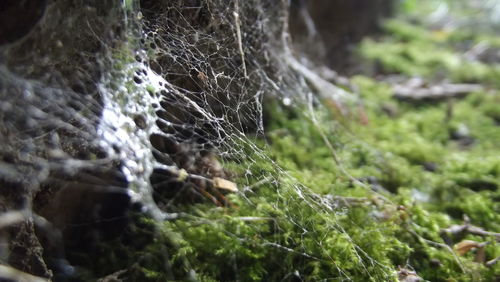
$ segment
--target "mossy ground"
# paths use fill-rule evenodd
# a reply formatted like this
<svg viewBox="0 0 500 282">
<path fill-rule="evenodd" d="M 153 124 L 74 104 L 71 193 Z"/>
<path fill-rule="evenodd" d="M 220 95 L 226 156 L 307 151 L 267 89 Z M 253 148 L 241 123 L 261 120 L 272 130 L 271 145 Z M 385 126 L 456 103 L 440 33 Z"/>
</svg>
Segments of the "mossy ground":
<svg viewBox="0 0 500 282">
<path fill-rule="evenodd" d="M 482 42 L 488 39 L 492 48 L 499 48 L 493 43 L 499 40 L 486 33 L 430 29 L 418 21 L 403 19 L 387 21 L 385 35 L 377 39 L 367 39 L 360 47 L 361 56 L 384 72 L 410 76 L 419 75 L 431 81 L 447 78 L 456 82 L 474 82 L 483 84 L 485 89 L 455 101 L 414 105 L 393 100 L 391 87 L 387 82 L 360 75 L 353 77 L 352 81 L 360 90 L 364 105 L 347 116 L 339 117 L 335 109 L 328 106 L 317 106 L 311 111 L 307 106 L 287 107 L 277 102 L 267 102 L 267 136 L 242 146 L 248 159 L 225 162 L 225 168 L 233 172 L 242 192 L 227 196 L 233 207 L 220 208 L 208 203 L 176 207 L 184 216 L 177 220 L 159 223 L 147 218 L 137 218 L 136 223 L 103 257 L 109 267 L 99 268 L 100 262 L 94 262 L 99 275 L 109 274 L 109 269 L 128 268 L 127 278 L 155 281 L 191 279 L 205 281 L 240 281 L 317 280 L 388 281 L 397 280 L 398 267 L 413 270 L 423 279 L 433 281 L 494 281 L 500 277 L 500 264 L 487 267 L 484 262 L 500 256 L 500 249 L 494 237 L 465 234 L 461 238 L 448 237 L 442 231 L 454 224 L 463 224 L 466 215 L 474 225 L 492 232 L 500 232 L 500 94 L 495 88 L 500 80 L 500 67 L 494 63 L 464 60 L 459 46 L 465 41 Z M 460 255 L 452 248 L 464 239 L 488 243 L 483 250 L 475 249 Z M 461 128 L 467 130 L 467 145 L 452 135 Z M 484 250 L 484 257 L 477 256 Z M 116 258 L 109 262 L 109 256 Z"/>
</svg>

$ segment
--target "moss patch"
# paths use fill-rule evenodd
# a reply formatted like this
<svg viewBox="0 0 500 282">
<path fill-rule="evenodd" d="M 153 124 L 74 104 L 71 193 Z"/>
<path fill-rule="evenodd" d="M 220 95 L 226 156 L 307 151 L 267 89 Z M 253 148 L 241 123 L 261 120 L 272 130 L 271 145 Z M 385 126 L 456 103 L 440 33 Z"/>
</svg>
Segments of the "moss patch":
<svg viewBox="0 0 500 282">
<path fill-rule="evenodd" d="M 390 84 L 360 75 L 351 79 L 360 91 L 365 106 L 340 122 L 328 106 L 319 105 L 312 112 L 302 104 L 291 108 L 276 102 L 265 103 L 269 122 L 265 139 L 248 140 L 239 145 L 245 158 L 226 160 L 223 165 L 233 173 L 242 192 L 226 196 L 232 207 L 219 207 L 206 203 L 176 206 L 179 219 L 159 223 L 140 216 L 130 228 L 130 236 L 126 234 L 117 244 L 104 247 L 111 249 L 103 258 L 117 258 L 101 274 L 126 268 L 128 277 L 142 281 L 187 280 L 216 281 L 341 280 L 364 281 L 396 281 L 403 269 L 415 270 L 418 275 L 429 281 L 493 281 L 500 277 L 500 265 L 486 266 L 485 262 L 500 256 L 500 249 L 494 236 L 480 236 L 476 234 L 447 234 L 449 226 L 464 224 L 465 215 L 472 225 L 491 232 L 500 232 L 500 159 L 498 155 L 500 148 L 500 93 L 493 88 L 472 94 L 451 104 L 410 105 L 393 99 Z M 456 44 L 465 38 L 482 41 L 488 35 L 445 30 L 432 30 L 422 24 L 399 19 L 386 22 L 387 34 L 382 38 L 365 40 L 359 52 L 368 62 L 381 68 L 384 72 L 431 78 L 448 78 L 456 82 L 477 82 L 492 88 L 499 84 L 499 65 L 464 59 Z M 454 248 L 464 240 L 488 243 L 482 248 L 472 249 L 460 255 Z M 465 147 L 457 135 L 459 131 L 471 141 Z M 358 123 L 360 113 L 365 115 L 368 122 Z M 410 0 L 405 8 L 412 11 Z M 126 242 L 136 244 L 125 248 Z"/>
</svg>

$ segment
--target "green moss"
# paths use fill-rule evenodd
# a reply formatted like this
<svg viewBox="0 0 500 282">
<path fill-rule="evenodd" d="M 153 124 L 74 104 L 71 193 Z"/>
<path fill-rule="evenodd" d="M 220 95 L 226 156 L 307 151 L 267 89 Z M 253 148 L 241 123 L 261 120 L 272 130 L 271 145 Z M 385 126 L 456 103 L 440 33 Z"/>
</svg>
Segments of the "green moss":
<svg viewBox="0 0 500 282">
<path fill-rule="evenodd" d="M 102 248 L 102 261 L 88 262 L 97 277 L 125 268 L 129 269 L 127 277 L 134 281 L 196 280 L 205 281 L 271 281 L 300 279 L 306 280 L 396 281 L 399 266 L 413 268 L 424 279 L 432 281 L 493 281 L 500 276 L 499 266 L 487 267 L 481 262 L 476 262 L 474 250 L 462 256 L 454 254 L 451 247 L 462 239 L 491 242 L 485 248 L 487 261 L 500 255 L 500 248 L 493 238 L 467 234 L 448 243 L 442 231 L 454 224 L 462 224 L 464 215 L 468 216 L 472 224 L 493 232 L 500 232 L 500 175 L 499 144 L 500 94 L 496 90 L 476 92 L 451 104 L 453 115 L 449 115 L 449 106 L 442 104 L 412 105 L 393 100 L 390 84 L 360 75 L 351 80 L 360 90 L 368 123 L 359 124 L 355 111 L 341 121 L 329 106 L 318 105 L 313 113 L 305 106 L 286 107 L 275 101 L 266 101 L 267 133 L 264 139 L 248 139 L 234 145 L 242 155 L 224 162 L 224 167 L 232 173 L 242 192 L 226 196 L 233 206 L 223 208 L 207 203 L 174 206 L 180 217 L 176 220 L 157 222 L 142 215 L 135 218 L 121 239 Z M 387 36 L 376 40 L 364 40 L 359 52 L 369 61 L 378 63 L 386 72 L 437 78 L 446 77 L 458 82 L 478 82 L 496 86 L 500 74 L 498 66 L 466 61 L 456 48 L 456 44 L 464 40 L 486 40 L 480 35 L 459 31 L 431 30 L 412 21 L 394 20 L 386 23 Z M 450 135 L 460 127 L 466 128 L 472 143 L 465 147 Z M 416 10 L 415 1 L 407 1 L 407 11 Z M 147 91 L 156 92 L 148 86 Z"/>
<path fill-rule="evenodd" d="M 364 40 L 359 50 L 361 56 L 371 61 L 383 71 L 387 73 L 400 73 L 412 76 L 421 76 L 431 78 L 442 78 L 447 77 L 457 82 L 483 82 L 493 85 L 497 85 L 500 77 L 500 66 L 496 64 L 488 64 L 478 61 L 470 61 L 462 55 L 463 51 L 457 46 L 462 46 L 464 40 L 472 41 L 476 44 L 485 44 L 491 48 L 497 48 L 497 35 L 476 34 L 472 31 L 452 30 L 432 30 L 425 26 L 413 24 L 404 19 L 386 21 L 385 28 L 389 35 L 376 41 L 369 39 Z"/>
<path fill-rule="evenodd" d="M 235 172 L 240 171 L 243 183 L 255 183 L 271 172 L 273 182 L 266 182 L 244 196 L 230 195 L 229 200 L 238 208 L 220 209 L 208 204 L 184 207 L 192 216 L 161 224 L 161 237 L 150 250 L 159 250 L 158 244 L 167 244 L 169 265 L 176 266 L 175 277 L 189 277 L 189 270 L 194 270 L 198 279 L 205 281 L 232 280 L 254 281 L 283 279 L 297 274 L 308 281 L 326 278 L 381 281 L 394 280 L 397 267 L 409 264 L 425 279 L 467 281 L 476 277 L 495 277 L 495 270 L 474 262 L 471 256 L 457 257 L 448 249 L 440 246 L 444 245 L 440 230 L 461 222 L 462 215 L 467 214 L 473 223 L 491 231 L 499 230 L 498 205 L 490 198 L 498 196 L 498 191 L 475 191 L 467 187 L 467 181 L 479 179 L 495 182 L 499 172 L 497 159 L 480 157 L 491 149 L 492 144 L 464 152 L 448 141 L 445 127 L 434 123 L 442 120 L 444 108 L 439 106 L 414 108 L 395 102 L 401 108 L 401 115 L 396 118 L 376 114 L 380 105 L 365 92 L 370 90 L 388 99 L 386 87 L 360 76 L 356 80 L 366 96 L 370 126 L 357 126 L 355 139 L 332 120 L 326 109 L 318 109 L 319 127 L 300 110 L 293 110 L 274 104 L 268 109 L 273 117 L 268 136 L 268 144 L 259 155 L 249 147 L 247 153 L 252 162 L 227 163 Z M 337 153 L 344 168 L 352 175 L 360 178 L 374 176 L 380 185 L 393 193 L 385 194 L 393 203 L 385 203 L 369 189 L 356 185 L 341 171 L 326 147 L 321 132 L 326 134 Z M 331 196 L 354 197 L 369 199 L 364 204 L 347 207 L 335 202 L 325 205 Z M 162 271 L 156 263 L 145 266 L 144 276 L 154 280 Z M 494 243 L 487 247 L 487 258 L 491 260 L 500 250 Z M 440 169 L 435 172 L 424 172 L 423 163 L 435 162 Z M 457 104 L 458 108 L 466 111 L 472 102 L 481 103 L 471 98 Z M 265 155 L 275 160 L 284 171 L 278 174 Z M 416 189 L 429 196 L 426 201 L 414 197 Z M 479 110 L 469 123 L 482 119 L 484 113 Z M 481 131 L 476 131 L 476 138 L 481 139 L 485 137 Z M 285 118 L 288 111 L 293 111 L 294 118 Z M 407 209 L 397 210 L 397 205 L 404 205 Z M 496 126 L 491 123 L 481 129 Z M 469 239 L 483 240 L 469 235 Z M 456 119 L 461 120 L 461 114 L 457 114 Z"/>
<path fill-rule="evenodd" d="M 186 216 L 159 224 L 142 218 L 139 222 L 148 227 L 154 239 L 141 248 L 124 250 L 122 245 L 114 248 L 115 269 L 120 269 L 119 265 L 138 264 L 128 275 L 143 281 L 156 281 L 178 279 L 209 281 L 231 280 L 252 281 L 291 279 L 298 276 L 305 280 L 319 280 L 328 277 L 339 280 L 348 278 L 357 281 L 395 281 L 397 267 L 409 264 L 423 278 L 433 281 L 455 280 L 466 281 L 480 277 L 486 281 L 493 279 L 499 270 L 475 263 L 472 254 L 457 258 L 449 249 L 441 247 L 445 243 L 440 232 L 452 224 L 461 224 L 464 213 L 470 217 L 472 223 L 491 231 L 500 231 L 499 205 L 493 199 L 499 196 L 498 189 L 476 191 L 470 188 L 470 182 L 478 179 L 497 183 L 500 167 L 497 157 L 487 155 L 499 146 L 488 142 L 488 129 L 495 127 L 494 123 L 484 124 L 474 130 L 487 117 L 484 111 L 474 111 L 470 106 L 475 102 L 480 109 L 487 99 L 471 97 L 456 104 L 458 112 L 454 118 L 459 122 L 468 122 L 478 141 L 471 150 L 463 151 L 448 140 L 446 127 L 441 124 L 445 109 L 439 105 L 414 108 L 394 101 L 401 111 L 397 118 L 378 114 L 380 104 L 389 101 L 388 90 L 384 85 L 360 76 L 356 80 L 367 99 L 366 110 L 371 122 L 369 126 L 349 125 L 356 131 L 348 132 L 332 119 L 326 108 L 317 108 L 318 128 L 302 111 L 282 107 L 277 104 L 270 105 L 269 114 L 273 117 L 265 147 L 255 151 L 255 145 L 242 145 L 250 161 L 226 162 L 225 166 L 241 177 L 235 180 L 242 186 L 254 184 L 267 176 L 271 179 L 243 194 L 227 195 L 234 208 L 218 208 L 209 203 L 177 207 Z M 353 183 L 349 177 L 341 171 L 324 142 L 321 132 L 327 135 L 343 166 L 352 176 L 360 178 L 375 177 L 377 184 L 391 192 L 378 191 L 392 202 L 385 202 L 368 188 Z M 346 206 L 333 200 L 335 196 L 365 199 L 363 203 Z M 486 247 L 487 259 L 493 259 L 500 251 L 499 247 L 493 242 Z M 439 170 L 432 172 L 424 171 L 423 163 L 435 162 Z M 271 158 L 284 170 L 278 173 L 275 165 L 271 165 Z M 378 102 L 370 93 L 380 94 L 384 98 Z M 490 240 L 467 235 L 466 240 Z M 415 190 L 428 197 L 423 200 L 415 195 Z M 119 261 L 125 257 L 131 258 L 135 263 Z M 287 118 L 290 110 L 294 117 Z M 129 252 L 127 256 L 117 254 Z"/>
<path fill-rule="evenodd" d="M 277 103 L 269 103 L 267 111 L 270 121 L 266 144 L 259 140 L 241 145 L 249 161 L 226 162 L 225 166 L 241 177 L 235 181 L 253 188 L 242 195 L 229 195 L 228 199 L 236 208 L 217 208 L 209 203 L 178 208 L 191 216 L 161 224 L 159 239 L 149 247 L 148 256 L 157 257 L 162 245 L 168 254 L 167 258 L 173 277 L 189 277 L 189 273 L 204 281 L 235 280 L 251 281 L 289 279 L 296 275 L 308 281 L 326 278 L 381 281 L 394 280 L 398 266 L 410 265 L 425 279 L 433 281 L 469 281 L 475 279 L 493 280 L 498 274 L 498 267 L 488 267 L 474 261 L 474 255 L 455 256 L 442 237 L 442 230 L 454 224 L 461 224 L 463 215 L 467 215 L 473 224 L 494 232 L 499 230 L 498 180 L 500 164 L 494 153 L 499 149 L 495 141 L 499 134 L 497 127 L 490 117 L 489 104 L 496 103 L 496 94 L 477 93 L 454 104 L 454 114 L 451 121 L 445 121 L 446 105 L 425 105 L 416 107 L 391 100 L 391 91 L 387 85 L 359 75 L 354 80 L 364 96 L 369 125 L 342 124 L 332 119 L 333 114 L 323 107 L 317 108 L 315 114 L 317 123 L 313 122 L 308 111 L 281 106 Z M 449 132 L 457 124 L 466 124 L 476 142 L 465 150 L 450 139 Z M 140 276 L 154 280 L 165 271 L 151 258 Z M 493 242 L 486 247 L 486 259 L 492 259 L 500 252 L 500 248 L 489 238 L 466 235 L 464 239 Z M 333 200 L 333 196 L 363 199 L 364 203 L 347 206 Z M 398 108 L 399 114 L 394 116 L 380 114 L 382 105 L 389 102 Z M 325 142 L 322 134 L 326 135 L 347 175 L 342 171 Z M 250 186 L 267 177 L 272 180 L 255 187 Z M 365 182 L 368 187 L 353 183 L 352 176 Z M 271 159 L 282 169 L 278 172 Z M 435 169 L 428 169 L 428 164 L 434 164 Z"/>
</svg>

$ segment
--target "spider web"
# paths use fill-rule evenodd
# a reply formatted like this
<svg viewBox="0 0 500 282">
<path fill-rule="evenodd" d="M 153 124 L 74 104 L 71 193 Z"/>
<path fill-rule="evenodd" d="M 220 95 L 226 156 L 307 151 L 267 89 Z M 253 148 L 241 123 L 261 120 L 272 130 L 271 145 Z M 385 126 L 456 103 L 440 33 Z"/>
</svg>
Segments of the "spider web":
<svg viewBox="0 0 500 282">
<path fill-rule="evenodd" d="M 17 212 L 30 230 L 46 219 L 57 229 L 64 229 L 68 224 L 97 222 L 115 206 L 116 196 L 139 204 L 143 212 L 151 213 L 158 221 L 178 219 L 186 211 L 178 208 L 179 204 L 213 201 L 217 205 L 229 204 L 212 188 L 215 178 L 231 179 L 231 172 L 223 168 L 228 163 L 246 164 L 249 168 L 243 178 L 247 183 L 238 182 L 240 196 L 252 203 L 245 192 L 262 183 L 271 183 L 277 189 L 278 201 L 273 204 L 283 210 L 285 218 L 306 236 L 317 231 L 292 215 L 298 201 L 333 220 L 325 222 L 326 229 L 342 234 L 345 241 L 353 242 L 349 235 L 334 219 L 347 213 L 330 197 L 317 194 L 288 175 L 257 146 L 254 139 L 264 137 L 263 106 L 270 99 L 277 99 L 287 106 L 309 105 L 308 117 L 316 121 L 315 106 L 319 104 L 311 89 L 320 90 L 319 96 L 337 101 L 350 98 L 349 94 L 317 76 L 293 55 L 287 30 L 288 1 L 176 1 L 124 1 L 118 5 L 107 1 L 75 1 L 49 2 L 45 14 L 32 32 L 24 38 L 2 48 L 0 72 L 1 144 L 0 178 L 4 190 L 0 204 L 3 212 Z M 298 255 L 312 261 L 326 260 L 311 248 L 298 242 L 295 249 L 278 240 L 269 239 L 263 247 Z M 360 271 L 371 277 L 375 269 L 391 277 L 392 269 L 370 258 L 361 247 L 352 250 L 359 259 Z M 269 162 L 270 169 L 257 175 L 249 169 L 254 163 Z M 15 251 L 9 247 L 1 251 L 6 262 Z M 342 268 L 334 265 L 340 278 L 349 280 L 349 276 Z M 291 187 L 292 194 L 281 190 L 283 183 Z M 37 247 L 37 243 L 23 243 L 26 249 Z M 319 249 L 324 242 L 318 241 L 315 246 Z M 278 227 L 274 233 L 286 232 Z"/>
</svg>

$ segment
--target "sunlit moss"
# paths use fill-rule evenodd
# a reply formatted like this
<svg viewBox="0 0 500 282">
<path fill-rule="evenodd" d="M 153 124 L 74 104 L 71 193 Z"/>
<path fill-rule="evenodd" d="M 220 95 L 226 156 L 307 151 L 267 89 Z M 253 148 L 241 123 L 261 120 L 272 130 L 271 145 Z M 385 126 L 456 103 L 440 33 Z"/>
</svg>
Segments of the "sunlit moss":
<svg viewBox="0 0 500 282">
<path fill-rule="evenodd" d="M 477 35 L 471 31 L 452 30 L 439 30 L 431 31 L 428 27 L 412 24 L 404 20 L 399 19 L 387 21 L 385 27 L 390 34 L 380 40 L 374 41 L 370 39 L 364 40 L 359 50 L 361 55 L 375 63 L 375 66 L 381 68 L 381 71 L 388 73 L 400 73 L 412 76 L 421 76 L 436 79 L 448 78 L 458 82 L 485 82 L 489 84 L 497 85 L 500 77 L 500 66 L 496 64 L 489 64 L 476 60 L 467 59 L 463 54 L 463 50 L 458 47 L 463 45 L 462 41 L 469 41 L 495 48 L 496 44 L 495 35 Z"/>
</svg>

